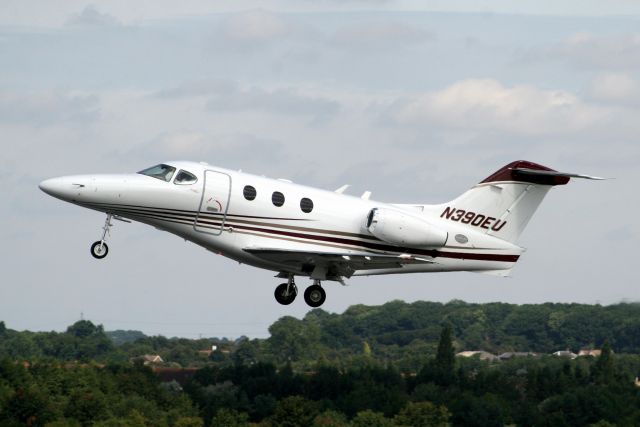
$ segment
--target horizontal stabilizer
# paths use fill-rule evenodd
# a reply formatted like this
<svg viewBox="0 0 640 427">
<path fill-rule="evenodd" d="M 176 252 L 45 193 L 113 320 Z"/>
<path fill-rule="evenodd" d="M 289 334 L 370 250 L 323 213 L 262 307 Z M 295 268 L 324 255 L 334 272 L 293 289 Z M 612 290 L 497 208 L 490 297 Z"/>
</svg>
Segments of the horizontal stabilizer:
<svg viewBox="0 0 640 427">
<path fill-rule="evenodd" d="M 513 170 L 526 175 L 543 176 L 565 177 L 570 178 L 578 178 L 594 180 L 606 180 L 607 178 L 571 173 L 566 173 L 555 171 L 538 170 L 534 169 L 524 168 L 513 168 Z"/>
</svg>

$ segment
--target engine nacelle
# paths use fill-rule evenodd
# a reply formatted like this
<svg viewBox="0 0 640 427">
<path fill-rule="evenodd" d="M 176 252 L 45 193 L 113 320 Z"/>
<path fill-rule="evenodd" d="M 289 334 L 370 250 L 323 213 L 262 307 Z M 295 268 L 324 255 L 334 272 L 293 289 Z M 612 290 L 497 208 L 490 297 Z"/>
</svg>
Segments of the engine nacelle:
<svg viewBox="0 0 640 427">
<path fill-rule="evenodd" d="M 367 228 L 370 233 L 376 237 L 386 242 L 396 245 L 416 247 L 440 247 L 445 245 L 448 236 L 447 232 L 432 225 L 427 222 L 402 212 L 390 209 L 373 208 L 370 212 L 367 219 Z"/>
</svg>

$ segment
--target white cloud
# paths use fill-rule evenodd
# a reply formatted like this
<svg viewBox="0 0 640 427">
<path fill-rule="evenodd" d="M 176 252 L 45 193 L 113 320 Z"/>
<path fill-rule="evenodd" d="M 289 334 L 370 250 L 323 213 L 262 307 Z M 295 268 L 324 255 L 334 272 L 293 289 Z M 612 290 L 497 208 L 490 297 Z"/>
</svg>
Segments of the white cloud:
<svg viewBox="0 0 640 427">
<path fill-rule="evenodd" d="M 263 10 L 251 10 L 229 15 L 218 26 L 212 35 L 210 44 L 213 48 L 221 50 L 240 51 L 244 51 L 262 49 L 276 41 L 282 40 L 294 31 L 294 26 L 286 20 L 279 14 Z"/>
<path fill-rule="evenodd" d="M 591 82 L 590 93 L 594 99 L 606 102 L 635 105 L 640 105 L 640 83 L 628 74 L 622 73 L 605 73 L 598 76 Z"/>
<path fill-rule="evenodd" d="M 228 111 L 232 110 L 241 111 L 255 110 L 281 114 L 303 115 L 310 116 L 318 120 L 329 118 L 337 113 L 340 105 L 335 101 L 319 97 L 309 96 L 298 93 L 296 89 L 288 88 L 269 90 L 256 87 L 240 90 L 230 93 L 218 93 L 210 97 L 207 103 L 207 108 L 214 111 Z"/>
<path fill-rule="evenodd" d="M 431 32 L 405 23 L 394 21 L 372 21 L 368 22 L 360 22 L 339 28 L 330 39 L 330 44 L 335 47 L 348 49 L 358 51 L 379 51 L 416 45 L 435 38 Z"/>
<path fill-rule="evenodd" d="M 68 26 L 95 27 L 102 27 L 117 26 L 121 24 L 115 17 L 109 14 L 100 12 L 94 5 L 88 5 L 78 14 L 73 14 L 68 18 L 67 23 Z"/>
<path fill-rule="evenodd" d="M 337 114 L 341 107 L 338 101 L 321 96 L 305 94 L 293 87 L 286 87 L 267 89 L 258 86 L 242 87 L 229 80 L 202 80 L 189 82 L 177 87 L 157 92 L 155 96 L 166 99 L 177 98 L 202 97 L 205 99 L 205 108 L 210 111 L 223 112 L 259 111 L 274 114 L 310 116 L 315 122 L 329 119 Z"/>
<path fill-rule="evenodd" d="M 551 55 L 564 59 L 567 59 L 576 65 L 582 67 L 608 69 L 637 69 L 640 65 L 640 33 L 632 33 L 622 34 L 618 33 L 603 35 L 586 32 L 579 32 L 570 36 L 558 47 L 552 50 Z"/>
<path fill-rule="evenodd" d="M 225 164 L 221 167 L 232 167 L 237 164 L 244 168 L 256 167 L 265 162 L 283 161 L 282 143 L 273 139 L 256 136 L 250 133 L 235 132 L 229 133 L 212 133 L 205 130 L 196 130 L 182 129 L 162 133 L 147 143 L 129 150 L 126 155 L 136 158 L 142 158 L 164 160 L 188 160 L 211 161 L 211 159 L 225 159 Z"/>
<path fill-rule="evenodd" d="M 255 10 L 237 14 L 226 21 L 224 28 L 227 36 L 241 42 L 251 42 L 269 40 L 281 37 L 287 34 L 289 30 L 289 25 L 276 14 L 261 10 Z"/>
<path fill-rule="evenodd" d="M 95 121 L 100 116 L 100 103 L 97 95 L 49 90 L 39 92 L 21 93 L 10 91 L 0 91 L 0 122 L 17 123 L 42 126 L 65 123 L 85 123 Z"/>
<path fill-rule="evenodd" d="M 528 135 L 570 134 L 585 131 L 608 121 L 612 113 L 610 110 L 585 103 L 572 93 L 561 90 L 544 90 L 528 85 L 519 85 L 508 87 L 495 80 L 487 79 L 470 79 L 455 83 L 441 90 L 399 100 L 390 107 L 391 118 L 399 124 L 433 126 L 465 130 L 489 130 Z"/>
</svg>

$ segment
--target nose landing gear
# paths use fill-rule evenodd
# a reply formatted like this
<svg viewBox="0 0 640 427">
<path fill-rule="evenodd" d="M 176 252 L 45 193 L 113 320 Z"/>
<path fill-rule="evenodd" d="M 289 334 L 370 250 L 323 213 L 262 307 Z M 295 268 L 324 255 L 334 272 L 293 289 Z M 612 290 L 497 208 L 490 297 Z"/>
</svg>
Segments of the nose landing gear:
<svg viewBox="0 0 640 427">
<path fill-rule="evenodd" d="M 91 247 L 90 251 L 92 256 L 97 259 L 102 259 L 107 256 L 108 252 L 108 247 L 106 243 L 106 239 L 107 233 L 110 237 L 110 227 L 114 225 L 110 222 L 113 216 L 112 214 L 108 214 L 103 227 L 103 232 L 101 240 L 94 242 Z"/>
</svg>

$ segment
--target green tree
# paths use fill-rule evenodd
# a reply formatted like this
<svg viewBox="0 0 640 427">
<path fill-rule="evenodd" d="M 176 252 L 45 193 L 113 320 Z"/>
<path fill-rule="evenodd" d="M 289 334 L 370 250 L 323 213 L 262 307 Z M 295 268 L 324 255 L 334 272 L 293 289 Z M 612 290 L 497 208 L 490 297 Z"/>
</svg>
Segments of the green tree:
<svg viewBox="0 0 640 427">
<path fill-rule="evenodd" d="M 81 427 L 81 423 L 76 420 L 63 419 L 59 419 L 48 423 L 43 427 Z"/>
<path fill-rule="evenodd" d="M 211 422 L 211 426 L 238 427 L 244 427 L 248 425 L 248 416 L 245 412 L 240 412 L 231 409 L 221 408 L 216 413 Z"/>
<path fill-rule="evenodd" d="M 198 417 L 182 417 L 178 419 L 177 419 L 175 423 L 174 422 L 174 427 L 203 427 L 204 425 L 202 418 Z"/>
<path fill-rule="evenodd" d="M 30 426 L 41 426 L 54 419 L 54 414 L 49 400 L 45 393 L 34 384 L 24 388 L 18 388 L 13 395 L 8 401 L 4 410 L 0 415 L 0 419 L 5 418 L 5 420 L 17 421 Z"/>
<path fill-rule="evenodd" d="M 122 418 L 112 418 L 94 423 L 92 427 L 148 427 L 149 425 L 146 419 L 139 411 L 133 410 L 126 417 Z"/>
<path fill-rule="evenodd" d="M 331 410 L 328 410 L 323 412 L 316 416 L 313 422 L 312 427 L 348 427 L 349 423 L 345 415 L 339 412 Z"/>
<path fill-rule="evenodd" d="M 91 425 L 94 421 L 98 421 L 107 418 L 108 414 L 106 400 L 104 394 L 99 390 L 86 389 L 74 390 L 70 396 L 65 411 L 65 417 L 77 420 L 84 426 Z"/>
<path fill-rule="evenodd" d="M 81 320 L 76 322 L 72 325 L 68 327 L 66 333 L 67 333 L 79 338 L 85 338 L 94 335 L 98 335 L 104 333 L 102 325 L 95 326 L 91 321 L 85 320 Z"/>
<path fill-rule="evenodd" d="M 394 419 L 396 425 L 400 426 L 423 427 L 447 427 L 451 415 L 445 406 L 442 405 L 438 406 L 430 402 L 409 402 Z"/>
<path fill-rule="evenodd" d="M 372 354 L 372 351 L 370 346 L 368 342 L 364 340 L 363 345 L 363 355 L 367 358 L 371 358 Z"/>
<path fill-rule="evenodd" d="M 316 358 L 320 352 L 320 329 L 317 321 L 313 320 L 299 320 L 290 316 L 284 316 L 269 327 L 270 337 L 267 341 L 271 354 L 281 363 L 296 361 L 306 358 Z"/>
<path fill-rule="evenodd" d="M 392 420 L 385 417 L 384 414 L 370 410 L 366 410 L 364 411 L 358 412 L 351 422 L 351 427 L 393 427 L 394 423 Z"/>
<path fill-rule="evenodd" d="M 316 403 L 301 396 L 290 396 L 278 402 L 274 414 L 268 419 L 273 425 L 281 427 L 308 427 L 312 425 L 313 421 L 318 414 L 318 407 Z"/>
<path fill-rule="evenodd" d="M 455 352 L 452 340 L 452 329 L 450 324 L 446 324 L 442 329 L 436 355 L 436 366 L 446 372 L 453 372 L 455 365 Z"/>
<path fill-rule="evenodd" d="M 594 378 L 597 382 L 602 384 L 611 382 L 613 380 L 614 370 L 614 362 L 610 345 L 608 341 L 605 341 L 602 347 L 600 356 L 598 358 L 593 369 L 594 374 Z"/>
</svg>

